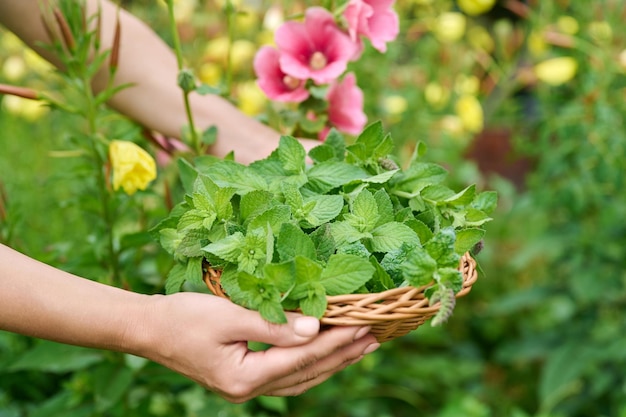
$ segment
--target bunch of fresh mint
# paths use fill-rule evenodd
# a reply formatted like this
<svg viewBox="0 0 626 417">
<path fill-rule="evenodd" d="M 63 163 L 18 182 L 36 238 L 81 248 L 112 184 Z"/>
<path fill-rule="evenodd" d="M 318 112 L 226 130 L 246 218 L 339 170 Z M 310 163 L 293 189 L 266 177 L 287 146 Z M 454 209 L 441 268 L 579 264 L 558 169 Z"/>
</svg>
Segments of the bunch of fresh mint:
<svg viewBox="0 0 626 417">
<path fill-rule="evenodd" d="M 284 136 L 271 156 L 247 166 L 225 159 L 201 156 L 194 164 L 180 163 L 181 174 L 187 195 L 155 229 L 162 245 L 177 261 L 168 277 L 165 290 L 169 293 L 180 291 L 186 281 L 202 285 L 203 269 L 206 263 L 221 271 L 221 285 L 233 302 L 258 311 L 268 321 L 282 323 L 286 321 L 285 310 L 299 309 L 306 315 L 322 317 L 327 305 L 327 295 L 376 292 L 407 285 L 418 287 L 431 284 L 426 293 L 431 304 L 441 302 L 440 312 L 433 320 L 433 324 L 444 322 L 454 309 L 455 295 L 462 287 L 463 278 L 458 269 L 460 255 L 472 249 L 483 238 L 485 225 L 497 203 L 496 192 L 477 193 L 474 184 L 457 193 L 443 184 L 448 171 L 436 164 L 418 161 L 424 146 L 419 146 L 407 169 L 400 169 L 390 156 L 393 148 L 392 140 L 379 122 L 368 126 L 353 144 L 347 145 L 341 134 L 332 130 L 326 141 L 308 152 L 313 164 L 307 166 L 306 151 L 295 138 Z"/>
</svg>

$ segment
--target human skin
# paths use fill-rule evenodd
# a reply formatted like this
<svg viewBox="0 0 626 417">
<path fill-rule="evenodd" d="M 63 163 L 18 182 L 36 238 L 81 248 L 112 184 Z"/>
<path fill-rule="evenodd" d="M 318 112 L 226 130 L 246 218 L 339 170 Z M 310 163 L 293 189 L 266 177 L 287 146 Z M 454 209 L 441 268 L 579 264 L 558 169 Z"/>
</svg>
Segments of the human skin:
<svg viewBox="0 0 626 417">
<path fill-rule="evenodd" d="M 36 261 L 4 245 L 0 245 L 0 329 L 35 337 L 80 346 L 124 352 L 147 358 L 168 367 L 233 402 L 243 402 L 259 395 L 297 395 L 318 384 L 380 346 L 366 327 L 337 327 L 321 332 L 318 319 L 290 313 L 288 325 L 277 325 L 264 321 L 257 312 L 247 310 L 219 297 L 197 293 L 180 293 L 166 296 L 139 294 L 79 277 Z M 274 345 L 266 351 L 254 352 L 248 349 L 247 341 L 257 341 Z"/>
<path fill-rule="evenodd" d="M 177 60 L 172 50 L 150 27 L 124 9 L 119 9 L 121 36 L 118 68 L 115 75 L 114 86 L 131 83 L 132 87 L 123 90 L 114 96 L 107 104 L 141 124 L 168 137 L 180 137 L 181 129 L 187 122 L 182 93 L 176 82 L 178 73 Z M 218 131 L 217 141 L 210 150 L 211 154 L 221 157 L 233 151 L 236 160 L 245 164 L 267 157 L 278 146 L 280 135 L 269 127 L 242 113 L 226 99 L 216 95 L 199 95 L 193 92 L 190 96 L 192 112 L 197 129 L 203 130 L 214 125 Z M 48 33 L 43 25 L 38 0 L 0 0 L 0 22 L 48 60 L 59 66 L 58 60 L 47 50 L 39 45 L 50 42 Z M 86 0 L 87 12 L 90 16 L 101 9 L 101 49 L 106 50 L 112 48 L 118 13 L 118 7 L 107 0 Z M 94 78 L 93 89 L 100 92 L 108 83 L 108 71 L 103 70 Z M 318 144 L 315 140 L 302 139 L 301 142 L 307 150 Z"/>
<path fill-rule="evenodd" d="M 367 327 L 337 327 L 321 332 L 319 320 L 292 313 L 286 325 L 269 324 L 256 312 L 247 310 L 215 296 L 196 293 L 181 293 L 167 296 L 138 294 L 83 278 L 41 263 L 6 246 L 0 246 L 0 329 L 34 337 L 80 346 L 124 352 L 147 358 L 178 372 L 232 402 L 242 402 L 260 395 L 297 395 L 320 383 L 379 346 Z M 150 28 L 128 13 L 120 10 L 122 34 L 119 64 L 115 84 L 132 83 L 133 87 L 119 93 L 108 104 L 149 128 L 169 136 L 177 136 L 186 119 L 181 92 L 176 85 L 177 66 L 174 54 Z M 210 151 L 220 157 L 234 150 L 237 160 L 246 163 L 267 156 L 278 144 L 279 137 L 276 132 L 246 116 L 221 97 L 192 95 L 192 106 L 198 129 L 214 125 L 219 129 L 218 140 Z M 0 22 L 52 62 L 58 64 L 52 56 L 37 46 L 37 42 L 50 42 L 42 23 L 38 0 L 0 0 Z M 111 47 L 117 12 L 117 6 L 102 0 L 102 47 Z M 248 349 L 247 341 L 263 342 L 272 346 L 267 351 L 253 352 Z M 106 71 L 96 77 L 93 89 L 98 90 L 108 83 Z M 97 10 L 97 0 L 87 0 L 89 12 Z M 316 143 L 302 141 L 307 148 Z"/>
</svg>

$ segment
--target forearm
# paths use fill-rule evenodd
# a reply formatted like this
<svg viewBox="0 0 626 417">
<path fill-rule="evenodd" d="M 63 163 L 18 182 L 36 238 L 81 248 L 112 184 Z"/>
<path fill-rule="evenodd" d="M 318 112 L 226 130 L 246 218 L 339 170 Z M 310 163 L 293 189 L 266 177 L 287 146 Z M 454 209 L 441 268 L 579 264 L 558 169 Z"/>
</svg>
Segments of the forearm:
<svg viewBox="0 0 626 417">
<path fill-rule="evenodd" d="M 174 53 L 154 31 L 130 13 L 120 9 L 121 42 L 118 68 L 114 81 L 115 85 L 130 83 L 134 85 L 118 93 L 107 104 L 143 125 L 170 137 L 180 137 L 182 127 L 188 124 L 181 90 L 177 86 L 178 67 Z M 277 132 L 242 113 L 224 98 L 214 95 L 202 96 L 192 93 L 191 106 L 197 129 L 202 130 L 214 125 L 218 130 L 218 141 L 210 151 L 217 156 L 223 156 L 234 150 L 238 160 L 245 163 L 267 156 L 278 144 L 279 136 Z M 37 46 L 39 42 L 51 42 L 40 18 L 39 0 L 0 0 L 0 21 L 46 58 L 57 65 L 58 61 L 47 51 Z M 112 47 L 118 13 L 117 6 L 106 0 L 87 0 L 89 14 L 96 13 L 101 3 L 101 47 L 105 50 Z M 96 76 L 93 85 L 98 92 L 108 84 L 108 71 L 102 71 Z"/>
<path fill-rule="evenodd" d="M 144 314 L 149 296 L 133 293 L 78 277 L 34 260 L 0 244 L 0 325 L 0 329 L 40 338 L 81 346 L 108 349 L 129 352 L 138 351 L 133 338 L 140 334 L 133 329 L 133 324 L 141 322 L 140 317 Z"/>
</svg>

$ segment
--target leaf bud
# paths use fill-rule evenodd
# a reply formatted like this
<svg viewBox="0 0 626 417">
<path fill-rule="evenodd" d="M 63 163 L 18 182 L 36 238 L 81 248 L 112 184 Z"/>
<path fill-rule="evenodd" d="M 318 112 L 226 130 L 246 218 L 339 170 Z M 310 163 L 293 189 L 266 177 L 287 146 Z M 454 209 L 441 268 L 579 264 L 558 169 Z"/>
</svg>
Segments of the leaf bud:
<svg viewBox="0 0 626 417">
<path fill-rule="evenodd" d="M 196 81 L 194 75 L 190 69 L 184 69 L 179 72 L 178 76 L 177 81 L 178 86 L 186 93 L 193 92 L 196 88 Z"/>
</svg>

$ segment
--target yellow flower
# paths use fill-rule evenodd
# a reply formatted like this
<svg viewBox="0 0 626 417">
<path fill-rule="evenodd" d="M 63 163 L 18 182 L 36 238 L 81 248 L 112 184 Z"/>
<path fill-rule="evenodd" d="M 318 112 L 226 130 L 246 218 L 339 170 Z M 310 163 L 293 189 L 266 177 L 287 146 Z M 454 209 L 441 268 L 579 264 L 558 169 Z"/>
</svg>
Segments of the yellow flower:
<svg viewBox="0 0 626 417">
<path fill-rule="evenodd" d="M 450 91 L 439 83 L 434 81 L 427 84 L 424 90 L 424 95 L 425 99 L 433 108 L 438 109 L 444 107 L 448 102 L 450 95 Z"/>
<path fill-rule="evenodd" d="M 221 81 L 222 75 L 222 67 L 215 63 L 211 62 L 207 62 L 202 64 L 199 71 L 199 79 L 204 83 L 208 85 L 217 85 Z"/>
<path fill-rule="evenodd" d="M 465 32 L 466 24 L 466 17 L 460 13 L 454 12 L 445 12 L 439 16 L 435 24 L 434 33 L 438 40 L 442 42 L 454 43 L 462 38 Z"/>
<path fill-rule="evenodd" d="M 455 108 L 456 113 L 460 119 L 465 130 L 472 133 L 478 133 L 483 129 L 484 121 L 484 116 L 482 107 L 478 99 L 472 95 L 465 95 L 460 97 L 456 103 Z"/>
<path fill-rule="evenodd" d="M 464 12 L 469 15 L 474 16 L 484 13 L 490 10 L 495 4 L 495 0 L 458 0 L 458 7 Z"/>
<path fill-rule="evenodd" d="M 156 165 L 155 161 L 150 154 L 133 142 L 120 140 L 113 140 L 109 147 L 109 156 L 113 172 L 113 189 L 118 190 L 121 186 L 128 195 L 132 195 L 138 190 L 145 190 L 150 182 L 156 178 Z"/>
<path fill-rule="evenodd" d="M 535 76 L 541 81 L 552 86 L 557 86 L 565 83 L 571 80 L 575 75 L 577 71 L 577 63 L 575 59 L 571 57 L 558 57 L 545 60 L 535 65 L 534 70 Z"/>
<path fill-rule="evenodd" d="M 579 23 L 574 17 L 565 15 L 558 18 L 557 22 L 557 26 L 561 32 L 570 35 L 575 35 L 579 30 Z"/>
<path fill-rule="evenodd" d="M 383 102 L 383 106 L 386 112 L 391 115 L 400 115 L 406 111 L 408 107 L 407 99 L 399 95 L 391 95 L 384 98 Z"/>
<path fill-rule="evenodd" d="M 529 50 L 533 55 L 537 57 L 542 55 L 548 50 L 548 46 L 545 40 L 545 36 L 543 32 L 538 31 L 534 30 L 528 35 L 528 46 Z"/>
<path fill-rule="evenodd" d="M 2 66 L 2 73 L 7 80 L 13 82 L 19 81 L 23 77 L 25 76 L 27 69 L 26 64 L 20 56 L 14 55 L 8 57 Z"/>
<path fill-rule="evenodd" d="M 495 47 L 495 43 L 493 39 L 487 30 L 482 26 L 473 26 L 468 30 L 467 35 L 468 40 L 471 46 L 479 50 L 489 53 L 493 52 Z"/>
<path fill-rule="evenodd" d="M 258 86 L 255 81 L 248 81 L 237 85 L 237 91 L 238 105 L 240 110 L 245 114 L 252 116 L 258 115 L 266 109 L 267 99 L 265 95 Z"/>
</svg>

